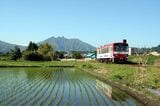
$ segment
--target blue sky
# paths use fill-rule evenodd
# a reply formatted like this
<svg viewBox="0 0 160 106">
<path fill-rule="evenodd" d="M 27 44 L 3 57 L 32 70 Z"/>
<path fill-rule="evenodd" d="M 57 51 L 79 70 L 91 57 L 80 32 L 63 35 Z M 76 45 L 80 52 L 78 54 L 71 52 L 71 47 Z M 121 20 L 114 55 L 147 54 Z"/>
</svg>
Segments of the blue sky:
<svg viewBox="0 0 160 106">
<path fill-rule="evenodd" d="M 129 41 L 130 46 L 143 47 L 147 47 L 156 46 L 160 44 L 160 0 L 0 0 L 0 40 L 12 43 L 23 45 L 28 45 L 29 41 L 33 41 L 36 42 L 41 41 L 52 36 L 63 36 L 67 38 L 78 38 L 96 47 L 106 44 L 111 42 L 120 41 L 125 38 Z"/>
</svg>

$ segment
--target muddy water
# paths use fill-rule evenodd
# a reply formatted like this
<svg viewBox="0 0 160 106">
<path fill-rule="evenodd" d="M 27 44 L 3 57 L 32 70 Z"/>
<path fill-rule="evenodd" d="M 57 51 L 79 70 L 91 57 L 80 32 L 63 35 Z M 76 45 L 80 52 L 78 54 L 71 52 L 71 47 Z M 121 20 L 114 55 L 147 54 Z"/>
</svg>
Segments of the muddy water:
<svg viewBox="0 0 160 106">
<path fill-rule="evenodd" d="M 73 105 L 80 106 L 84 105 L 87 106 L 110 106 L 114 105 L 125 106 L 123 105 L 130 106 L 134 106 L 141 105 L 137 101 L 125 93 L 108 85 L 80 70 L 71 68 L 0 68 L 0 105 L 13 106 L 21 105 L 24 106 L 29 106 L 27 105 L 35 106 L 39 105 L 44 106 L 49 105 L 53 106 L 57 105 L 64 106 L 64 105 L 73 106 Z"/>
</svg>

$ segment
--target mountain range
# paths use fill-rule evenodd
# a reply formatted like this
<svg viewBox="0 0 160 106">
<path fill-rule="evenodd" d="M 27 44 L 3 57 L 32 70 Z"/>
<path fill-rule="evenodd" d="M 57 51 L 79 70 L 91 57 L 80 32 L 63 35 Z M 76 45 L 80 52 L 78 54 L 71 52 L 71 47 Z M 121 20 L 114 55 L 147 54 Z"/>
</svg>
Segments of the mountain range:
<svg viewBox="0 0 160 106">
<path fill-rule="evenodd" d="M 48 43 L 54 47 L 57 51 L 64 51 L 68 52 L 73 51 L 95 51 L 96 49 L 95 47 L 78 39 L 70 39 L 63 37 L 53 37 L 55 36 L 51 37 L 45 40 L 38 42 L 36 43 L 39 45 L 44 43 Z M 22 50 L 26 49 L 26 46 L 23 46 L 9 43 L 2 41 L 0 41 L 0 54 L 2 53 L 6 53 L 10 51 L 10 49 L 12 49 L 16 46 L 17 46 Z M 143 53 L 143 52 L 150 51 L 150 50 L 160 52 L 160 45 L 158 45 L 158 46 L 150 48 L 134 48 L 134 49 L 139 51 Z"/>
<path fill-rule="evenodd" d="M 44 43 L 48 43 L 53 46 L 54 46 L 57 51 L 68 51 L 66 52 L 75 51 L 94 51 L 96 48 L 93 46 L 78 39 L 68 39 L 64 37 L 51 37 L 43 41 L 38 42 L 37 44 L 39 45 Z M 22 50 L 23 50 L 27 47 L 24 46 L 13 44 L 1 41 L 0 42 L 0 53 L 5 53 L 10 51 L 10 49 L 12 49 L 16 46 L 17 46 Z"/>
<path fill-rule="evenodd" d="M 24 46 L 13 44 L 1 41 L 0 42 L 0 53 L 7 53 L 8 52 L 16 46 L 17 46 L 22 50 L 23 50 L 27 47 Z"/>
</svg>

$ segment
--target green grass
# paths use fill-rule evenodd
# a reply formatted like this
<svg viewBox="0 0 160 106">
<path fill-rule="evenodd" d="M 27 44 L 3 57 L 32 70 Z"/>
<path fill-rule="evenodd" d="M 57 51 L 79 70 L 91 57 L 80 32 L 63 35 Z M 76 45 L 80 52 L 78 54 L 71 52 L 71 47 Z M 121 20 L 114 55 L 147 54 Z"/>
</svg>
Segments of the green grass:
<svg viewBox="0 0 160 106">
<path fill-rule="evenodd" d="M 160 61 L 160 56 L 148 55 L 137 55 L 139 56 L 135 55 L 130 55 L 132 56 L 129 56 L 128 60 L 132 62 L 136 62 L 137 63 L 144 62 L 148 57 L 147 64 L 151 65 L 155 64 L 155 63 Z"/>
<path fill-rule="evenodd" d="M 160 60 L 160 56 L 157 56 L 149 55 L 148 64 L 153 64 L 159 61 Z"/>
<path fill-rule="evenodd" d="M 43 62 L 29 61 L 0 61 L 0 67 L 8 67 L 6 66 L 10 67 L 8 66 L 14 67 L 12 66 L 22 67 L 20 66 L 24 67 L 22 66 L 27 67 L 28 66 L 29 67 L 33 67 L 31 66 L 38 67 L 50 67 L 54 66 L 52 67 L 57 66 L 74 66 L 75 62 L 73 61 L 62 61 L 64 62 L 60 61 L 55 61 Z"/>
<path fill-rule="evenodd" d="M 144 66 L 146 67 L 140 66 L 137 65 L 137 66 L 121 64 L 109 64 L 94 62 L 85 62 L 81 63 L 77 63 L 77 66 L 83 70 L 84 70 L 88 71 L 92 73 L 96 73 L 97 75 L 101 76 L 106 79 L 111 80 L 111 81 L 119 83 L 120 85 L 124 85 L 134 89 L 153 99 L 157 100 L 159 99 L 160 101 L 160 97 L 158 97 L 152 94 L 147 90 L 148 88 L 153 89 L 160 89 L 160 71 L 159 67 L 149 66 Z"/>
<path fill-rule="evenodd" d="M 10 60 L 10 57 L 9 56 L 1 55 L 0 56 L 0 61 L 5 61 Z"/>
</svg>

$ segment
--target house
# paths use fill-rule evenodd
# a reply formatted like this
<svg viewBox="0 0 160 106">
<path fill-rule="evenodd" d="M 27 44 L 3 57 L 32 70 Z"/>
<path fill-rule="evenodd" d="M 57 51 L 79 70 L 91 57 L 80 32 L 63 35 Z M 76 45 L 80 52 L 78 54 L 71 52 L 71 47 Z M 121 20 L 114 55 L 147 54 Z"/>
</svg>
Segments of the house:
<svg viewBox="0 0 160 106">
<path fill-rule="evenodd" d="M 87 59 L 91 59 L 89 60 L 96 59 L 96 54 L 94 53 L 86 53 L 88 54 L 83 54 L 84 58 Z"/>
</svg>

